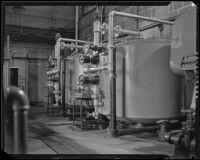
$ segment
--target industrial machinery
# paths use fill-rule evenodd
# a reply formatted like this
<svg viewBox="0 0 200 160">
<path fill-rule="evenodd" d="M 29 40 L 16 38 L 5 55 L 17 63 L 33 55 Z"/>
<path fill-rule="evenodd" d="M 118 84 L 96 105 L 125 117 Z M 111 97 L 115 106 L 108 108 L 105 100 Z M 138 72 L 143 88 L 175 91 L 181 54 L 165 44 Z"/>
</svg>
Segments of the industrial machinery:
<svg viewBox="0 0 200 160">
<path fill-rule="evenodd" d="M 183 148 L 189 151 L 194 147 L 194 130 L 195 114 L 194 95 L 192 106 L 194 107 L 185 108 L 181 101 L 182 86 L 180 82 L 183 77 L 192 71 L 194 74 L 194 66 L 197 61 L 195 57 L 196 55 L 195 21 L 195 9 L 192 7 L 184 13 L 180 15 L 174 22 L 115 11 L 111 11 L 108 16 L 108 24 L 101 24 L 98 19 L 94 21 L 94 38 L 93 42 L 63 38 L 58 36 L 55 48 L 55 67 L 46 74 L 51 75 L 56 75 L 57 79 L 55 90 L 56 104 L 61 98 L 61 93 L 66 93 L 65 88 L 65 81 L 62 72 L 66 69 L 63 65 L 64 58 L 61 54 L 61 50 L 66 48 L 77 49 L 66 58 L 71 60 L 75 63 L 71 64 L 73 69 L 71 75 L 74 82 L 66 85 L 72 85 L 74 89 L 73 96 L 71 97 L 72 101 L 77 98 L 88 98 L 92 99 L 95 110 L 92 114 L 90 112 L 88 115 L 98 119 L 100 115 L 106 115 L 110 121 L 108 134 L 115 137 L 122 135 L 148 131 L 155 131 L 160 129 L 159 136 L 159 140 L 168 142 L 176 145 L 176 149 Z M 118 16 L 153 22 L 159 27 L 162 32 L 164 25 L 172 25 L 172 41 L 160 40 L 144 40 L 141 31 L 131 31 L 123 29 L 119 26 L 114 26 L 114 16 Z M 139 128 L 132 128 L 120 129 L 117 124 L 117 117 L 127 118 L 137 123 L 145 124 L 149 123 L 152 125 L 147 127 L 141 125 Z M 180 130 L 168 132 L 166 130 L 167 125 L 177 124 L 182 116 L 181 112 L 187 115 L 187 120 L 183 122 Z M 135 36 L 135 40 L 127 42 L 119 42 L 115 37 L 119 38 L 122 34 L 126 34 Z M 100 42 L 100 35 L 106 32 L 108 33 L 108 43 L 104 43 Z M 65 95 L 62 99 L 62 104 L 65 109 Z M 186 22 L 185 19 L 190 19 L 190 23 Z M 67 90 L 67 97 L 69 96 Z M 195 79 L 195 85 L 197 84 Z M 175 126 L 177 129 L 179 126 Z"/>
</svg>

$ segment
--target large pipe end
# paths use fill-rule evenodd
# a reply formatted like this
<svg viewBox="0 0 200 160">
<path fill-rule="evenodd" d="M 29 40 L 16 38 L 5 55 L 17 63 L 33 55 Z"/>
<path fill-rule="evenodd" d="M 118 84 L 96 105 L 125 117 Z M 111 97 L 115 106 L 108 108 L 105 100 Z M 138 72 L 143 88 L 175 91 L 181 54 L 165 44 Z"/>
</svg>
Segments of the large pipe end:
<svg viewBox="0 0 200 160">
<path fill-rule="evenodd" d="M 13 104 L 14 102 L 18 102 L 19 105 L 14 105 L 16 106 L 12 109 L 17 110 L 21 110 L 25 109 L 26 110 L 30 108 L 29 101 L 27 96 L 24 92 L 23 90 L 19 89 L 20 88 L 13 86 L 11 86 L 7 88 L 6 91 L 6 104 L 11 104 L 9 103 Z"/>
</svg>

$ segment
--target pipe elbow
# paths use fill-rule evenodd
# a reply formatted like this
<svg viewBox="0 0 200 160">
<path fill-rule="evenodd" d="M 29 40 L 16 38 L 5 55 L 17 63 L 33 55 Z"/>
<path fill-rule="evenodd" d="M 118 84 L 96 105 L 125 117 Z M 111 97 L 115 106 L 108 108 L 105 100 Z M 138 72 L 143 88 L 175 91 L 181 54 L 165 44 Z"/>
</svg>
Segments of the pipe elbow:
<svg viewBox="0 0 200 160">
<path fill-rule="evenodd" d="M 6 91 L 6 105 L 7 105 L 6 107 L 8 110 L 12 109 L 16 110 L 29 109 L 30 107 L 28 98 L 26 94 L 20 89 L 16 87 L 12 86 L 11 86 L 7 88 Z M 16 103 L 18 104 L 16 106 L 15 104 L 13 108 L 12 108 L 11 109 L 10 104 L 12 107 L 15 102 Z M 10 108 L 7 108 L 8 107 Z"/>
<path fill-rule="evenodd" d="M 111 16 L 115 16 L 113 15 L 117 12 L 116 11 L 112 11 L 114 10 L 110 11 L 108 15 Z"/>
<path fill-rule="evenodd" d="M 60 43 L 62 39 L 62 37 L 60 37 L 55 41 L 58 43 Z"/>
</svg>

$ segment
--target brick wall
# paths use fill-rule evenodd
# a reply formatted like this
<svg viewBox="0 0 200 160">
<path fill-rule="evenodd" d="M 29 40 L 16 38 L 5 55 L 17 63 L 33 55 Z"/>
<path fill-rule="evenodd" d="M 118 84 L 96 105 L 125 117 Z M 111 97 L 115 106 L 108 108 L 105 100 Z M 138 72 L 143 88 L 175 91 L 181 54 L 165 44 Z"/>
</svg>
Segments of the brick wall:
<svg viewBox="0 0 200 160">
<path fill-rule="evenodd" d="M 112 10 L 121 11 L 127 13 L 138 14 L 140 15 L 154 18 L 165 19 L 176 16 L 184 11 L 186 8 L 191 7 L 191 1 L 173 1 L 167 6 L 104 6 L 103 21 L 104 22 L 108 23 L 108 13 Z M 79 25 L 79 39 L 92 41 L 93 39 L 93 22 L 95 19 L 95 14 L 96 10 L 93 10 L 87 14 L 81 17 L 80 16 Z M 114 25 L 120 25 L 122 28 L 130 30 L 137 30 L 137 27 L 143 27 L 148 25 L 152 23 L 152 22 L 141 21 L 137 22 L 135 19 L 120 17 L 115 17 L 114 20 Z M 154 28 L 149 29 L 142 32 L 144 36 L 144 38 L 149 39 L 155 39 L 159 37 L 160 37 L 160 32 L 158 27 L 154 27 Z M 165 24 L 164 29 L 164 30 L 162 34 L 162 38 L 169 39 L 171 34 L 170 26 L 166 25 Z M 103 40 L 107 40 L 107 35 L 103 35 Z"/>
</svg>

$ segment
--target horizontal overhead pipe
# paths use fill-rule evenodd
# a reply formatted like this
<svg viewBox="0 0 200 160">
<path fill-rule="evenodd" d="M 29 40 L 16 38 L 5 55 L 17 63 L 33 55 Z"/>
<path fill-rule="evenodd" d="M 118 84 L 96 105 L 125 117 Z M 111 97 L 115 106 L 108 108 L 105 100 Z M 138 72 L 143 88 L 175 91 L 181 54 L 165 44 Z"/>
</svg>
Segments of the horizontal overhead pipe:
<svg viewBox="0 0 200 160">
<path fill-rule="evenodd" d="M 155 22 L 162 24 L 173 25 L 174 23 L 173 22 L 159 19 L 146 17 L 133 14 L 126 13 L 114 11 L 112 11 L 108 14 L 112 16 L 114 15 L 121 16 L 125 17 L 138 19 L 146 21 Z"/>
<path fill-rule="evenodd" d="M 133 35 L 139 36 L 140 34 L 140 32 L 132 31 L 119 28 L 121 29 L 115 28 L 113 28 L 113 30 L 119 33 L 123 33 Z"/>
<path fill-rule="evenodd" d="M 71 48 L 75 48 L 84 49 L 84 46 L 78 45 L 66 44 L 64 44 L 64 47 Z"/>
<path fill-rule="evenodd" d="M 93 44 L 93 42 L 80 40 L 71 39 L 65 38 L 60 38 L 57 40 L 61 41 L 65 41 L 77 43 L 82 43 L 89 44 L 87 43 L 92 44 Z"/>
<path fill-rule="evenodd" d="M 150 132 L 154 131 L 159 130 L 160 126 L 158 125 L 154 126 L 150 126 L 139 128 L 125 129 L 120 129 L 118 130 L 118 134 L 119 136 L 124 135 L 137 133 L 144 132 Z"/>
</svg>

